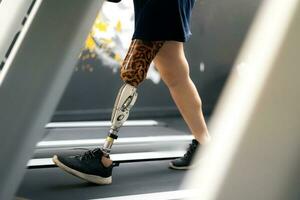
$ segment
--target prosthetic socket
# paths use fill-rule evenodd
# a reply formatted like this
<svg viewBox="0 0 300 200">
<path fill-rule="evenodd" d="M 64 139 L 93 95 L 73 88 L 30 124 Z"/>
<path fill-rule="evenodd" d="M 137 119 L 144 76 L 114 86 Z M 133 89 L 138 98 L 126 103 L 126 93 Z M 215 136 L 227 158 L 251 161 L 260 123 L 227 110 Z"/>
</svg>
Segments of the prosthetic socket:
<svg viewBox="0 0 300 200">
<path fill-rule="evenodd" d="M 109 133 L 104 144 L 102 148 L 103 153 L 107 155 L 109 155 L 114 140 L 118 138 L 118 133 L 119 129 L 127 119 L 129 116 L 129 112 L 132 107 L 135 103 L 138 95 L 136 91 L 136 87 L 132 86 L 128 84 L 124 84 L 120 89 L 116 99 L 115 104 L 113 109 L 111 121 L 112 125 L 109 131 Z"/>
<path fill-rule="evenodd" d="M 105 156 L 109 155 L 114 141 L 118 136 L 118 132 L 120 128 L 129 116 L 129 112 L 132 107 L 135 103 L 138 95 L 136 91 L 138 86 L 146 77 L 148 69 L 152 61 L 164 43 L 164 41 L 144 41 L 136 39 L 131 42 L 130 47 L 122 65 L 120 75 L 122 79 L 125 83 L 120 89 L 117 96 L 113 110 L 111 120 L 112 125 L 109 131 L 108 135 L 104 144 L 102 150 Z"/>
</svg>

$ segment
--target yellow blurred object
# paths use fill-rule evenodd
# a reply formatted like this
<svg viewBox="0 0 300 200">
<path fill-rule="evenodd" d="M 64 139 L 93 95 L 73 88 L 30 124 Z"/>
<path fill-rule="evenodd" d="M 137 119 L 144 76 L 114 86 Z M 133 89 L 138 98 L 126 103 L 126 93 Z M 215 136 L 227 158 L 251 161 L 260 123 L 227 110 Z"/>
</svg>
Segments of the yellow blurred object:
<svg viewBox="0 0 300 200">
<path fill-rule="evenodd" d="M 123 60 L 120 54 L 116 53 L 114 56 L 114 58 L 117 62 L 121 64 Z"/>
<path fill-rule="evenodd" d="M 87 49 L 92 52 L 93 50 L 94 52 L 95 46 L 96 46 L 94 41 L 91 35 L 92 34 L 89 34 L 85 44 L 85 49 Z"/>
<path fill-rule="evenodd" d="M 120 20 L 118 20 L 116 27 L 116 31 L 119 32 L 123 31 L 122 30 L 122 24 Z"/>
<path fill-rule="evenodd" d="M 94 28 L 95 28 L 100 31 L 102 32 L 106 32 L 108 29 L 109 24 L 108 26 L 108 24 L 102 21 L 99 21 L 94 24 Z"/>
</svg>

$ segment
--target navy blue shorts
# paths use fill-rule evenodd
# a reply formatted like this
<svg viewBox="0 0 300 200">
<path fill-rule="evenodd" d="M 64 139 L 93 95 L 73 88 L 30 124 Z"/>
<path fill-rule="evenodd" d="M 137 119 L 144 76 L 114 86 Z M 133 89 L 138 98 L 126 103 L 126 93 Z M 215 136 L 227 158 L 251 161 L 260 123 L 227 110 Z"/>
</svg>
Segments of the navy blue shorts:
<svg viewBox="0 0 300 200">
<path fill-rule="evenodd" d="M 193 6 L 194 6 L 195 0 L 134 0 L 135 18 L 135 30 L 133 35 L 133 39 L 138 39 L 150 41 L 160 41 L 164 40 L 166 41 L 170 40 L 184 42 L 188 40 L 191 35 L 190 26 L 190 19 Z"/>
</svg>

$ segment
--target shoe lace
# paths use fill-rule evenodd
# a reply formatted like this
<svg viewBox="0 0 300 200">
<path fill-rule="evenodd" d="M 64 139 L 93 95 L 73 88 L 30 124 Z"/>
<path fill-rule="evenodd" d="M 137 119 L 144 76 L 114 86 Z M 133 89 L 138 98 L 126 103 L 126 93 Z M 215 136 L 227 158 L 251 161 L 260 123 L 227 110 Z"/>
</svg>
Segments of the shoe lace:
<svg viewBox="0 0 300 200">
<path fill-rule="evenodd" d="M 85 152 L 81 155 L 77 155 L 79 156 L 81 160 L 86 160 L 96 158 L 98 156 L 100 157 L 98 152 L 101 151 L 99 148 L 95 148 L 97 149 L 89 150 Z"/>
<path fill-rule="evenodd" d="M 197 148 L 197 144 L 193 142 L 194 143 L 189 144 L 189 146 L 186 153 L 185 153 L 183 157 L 186 159 L 190 159 L 194 154 Z"/>
</svg>

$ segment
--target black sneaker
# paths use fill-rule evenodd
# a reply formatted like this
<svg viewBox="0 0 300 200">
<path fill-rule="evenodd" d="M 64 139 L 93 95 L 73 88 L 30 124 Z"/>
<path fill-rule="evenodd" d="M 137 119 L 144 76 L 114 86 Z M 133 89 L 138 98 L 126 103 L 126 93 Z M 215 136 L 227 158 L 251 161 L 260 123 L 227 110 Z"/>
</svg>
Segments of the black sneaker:
<svg viewBox="0 0 300 200">
<path fill-rule="evenodd" d="M 97 149 L 87 151 L 83 154 L 82 155 L 70 156 L 61 156 L 55 155 L 52 159 L 55 164 L 62 169 L 67 172 L 78 177 L 90 182 L 97 184 L 111 184 L 112 182 L 112 171 L 113 165 L 106 167 L 102 164 L 101 160 L 103 155 L 103 153 L 100 148 L 95 148 Z"/>
<path fill-rule="evenodd" d="M 189 147 L 183 157 L 173 160 L 169 163 L 169 167 L 173 169 L 182 170 L 184 170 L 192 168 L 191 164 L 196 151 L 197 151 L 199 144 L 197 140 L 193 139 L 191 145 L 190 143 Z"/>
</svg>

